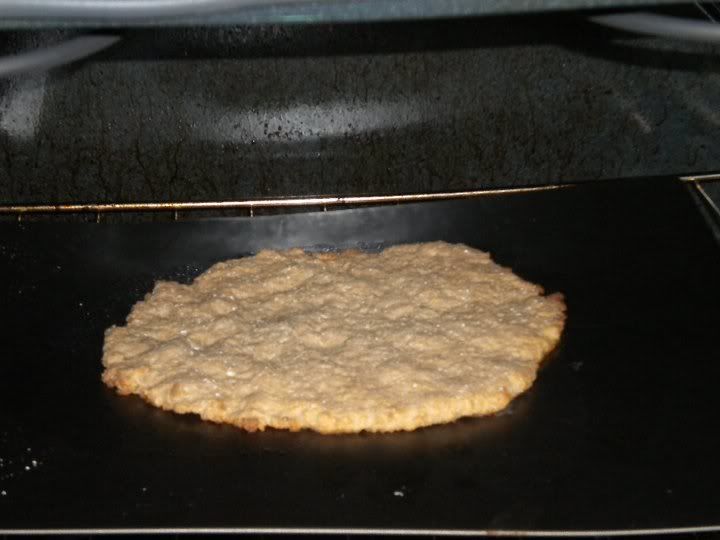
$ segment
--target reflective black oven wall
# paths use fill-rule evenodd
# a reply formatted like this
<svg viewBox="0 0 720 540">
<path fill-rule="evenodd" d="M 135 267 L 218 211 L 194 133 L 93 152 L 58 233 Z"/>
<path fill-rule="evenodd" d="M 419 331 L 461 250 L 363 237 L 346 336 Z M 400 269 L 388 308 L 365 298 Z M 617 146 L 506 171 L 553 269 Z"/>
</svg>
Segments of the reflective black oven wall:
<svg viewBox="0 0 720 540">
<path fill-rule="evenodd" d="M 0 202 L 203 200 L 324 193 L 387 193 L 562 182 L 611 177 L 666 174 L 720 169 L 720 47 L 636 37 L 593 26 L 581 12 L 523 16 L 365 24 L 260 26 L 126 30 L 119 44 L 89 61 L 53 72 L 0 80 Z M 2 49 L 7 52 L 58 40 L 69 31 L 1 33 Z"/>
</svg>

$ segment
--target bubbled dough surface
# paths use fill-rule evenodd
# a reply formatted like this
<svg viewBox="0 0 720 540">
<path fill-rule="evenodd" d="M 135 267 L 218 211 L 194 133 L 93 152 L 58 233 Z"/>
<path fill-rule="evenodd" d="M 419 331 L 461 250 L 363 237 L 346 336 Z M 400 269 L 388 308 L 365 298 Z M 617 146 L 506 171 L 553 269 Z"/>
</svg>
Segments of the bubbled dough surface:
<svg viewBox="0 0 720 540">
<path fill-rule="evenodd" d="M 132 309 L 125 326 L 111 328 L 105 333 L 103 381 L 123 394 L 136 394 L 158 407 L 180 413 L 196 413 L 206 420 L 230 423 L 251 431 L 271 427 L 296 430 L 306 428 L 325 433 L 410 430 L 467 416 L 495 413 L 532 384 L 539 362 L 556 344 L 563 328 L 565 307 L 561 295 L 543 296 L 541 288 L 523 280 L 493 262 L 488 254 L 462 245 L 437 242 L 390 247 L 378 254 L 353 251 L 308 254 L 301 250 L 263 251 L 255 256 L 218 263 L 188 285 L 162 281 Z"/>
</svg>

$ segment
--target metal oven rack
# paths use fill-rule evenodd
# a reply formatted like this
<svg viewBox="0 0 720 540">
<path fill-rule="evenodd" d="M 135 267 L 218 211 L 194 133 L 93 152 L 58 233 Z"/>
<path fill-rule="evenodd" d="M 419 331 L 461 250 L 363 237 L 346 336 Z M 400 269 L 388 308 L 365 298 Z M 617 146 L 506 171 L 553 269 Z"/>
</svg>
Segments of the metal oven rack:
<svg viewBox="0 0 720 540">
<path fill-rule="evenodd" d="M 480 197 L 553 190 L 571 187 L 571 184 L 535 186 L 519 188 L 491 189 L 445 192 L 385 195 L 293 197 L 265 199 L 191 202 L 104 203 L 64 204 L 8 205 L 0 205 L 0 215 L 15 215 L 20 222 L 25 216 L 63 214 L 94 214 L 97 222 L 101 220 L 101 215 L 109 213 L 146 212 L 154 212 L 169 213 L 174 221 L 178 220 L 181 212 L 239 210 L 246 211 L 251 218 L 259 211 L 290 209 L 314 209 L 319 208 L 323 210 L 371 205 L 395 204 L 465 199 Z"/>
<path fill-rule="evenodd" d="M 96 222 L 100 223 L 102 215 L 110 213 L 168 213 L 174 222 L 181 218 L 180 212 L 191 214 L 197 211 L 222 211 L 231 210 L 246 211 L 249 217 L 254 217 L 256 213 L 271 210 L 281 211 L 285 209 L 323 209 L 321 210 L 348 208 L 370 205 L 396 204 L 466 199 L 480 197 L 548 191 L 573 187 L 578 184 L 564 183 L 558 184 L 510 188 L 386 195 L 320 196 L 214 201 L 139 202 L 44 204 L 20 204 L 0 205 L 0 215 L 15 216 L 19 223 L 26 216 L 51 216 L 55 214 L 94 214 Z M 715 201 L 703 186 L 704 182 L 720 181 L 720 174 L 709 173 L 705 174 L 681 176 L 677 179 L 688 184 L 712 213 L 720 214 L 719 202 Z"/>
</svg>

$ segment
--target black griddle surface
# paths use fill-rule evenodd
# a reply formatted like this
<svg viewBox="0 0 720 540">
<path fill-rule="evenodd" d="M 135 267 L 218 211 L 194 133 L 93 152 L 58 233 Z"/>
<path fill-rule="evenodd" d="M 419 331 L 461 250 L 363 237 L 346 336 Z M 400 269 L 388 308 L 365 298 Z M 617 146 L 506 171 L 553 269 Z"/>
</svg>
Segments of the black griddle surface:
<svg viewBox="0 0 720 540">
<path fill-rule="evenodd" d="M 339 528 L 502 531 L 598 531 L 720 526 L 720 438 L 718 431 L 720 365 L 716 332 L 720 325 L 720 251 L 682 184 L 659 179 L 588 184 L 555 191 L 490 196 L 480 199 L 268 217 L 153 224 L 12 223 L 0 226 L 0 344 L 0 533 L 16 529 Z M 100 383 L 103 329 L 122 323 L 134 302 L 140 300 L 158 278 L 188 281 L 217 261 L 269 248 L 378 246 L 435 239 L 460 242 L 491 251 L 495 259 L 525 277 L 566 295 L 569 319 L 559 349 L 542 367 L 536 384 L 500 415 L 399 434 L 338 436 L 270 431 L 253 434 L 154 409 L 135 397 L 119 397 Z"/>
</svg>

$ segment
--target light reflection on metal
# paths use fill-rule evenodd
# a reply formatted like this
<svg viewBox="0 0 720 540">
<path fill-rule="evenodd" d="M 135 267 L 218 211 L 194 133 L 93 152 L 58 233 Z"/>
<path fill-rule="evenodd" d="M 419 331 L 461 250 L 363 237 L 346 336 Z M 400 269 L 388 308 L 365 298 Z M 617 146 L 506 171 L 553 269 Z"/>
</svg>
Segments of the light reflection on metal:
<svg viewBox="0 0 720 540">
<path fill-rule="evenodd" d="M 707 181 L 720 180 L 720 172 L 714 172 L 716 173 L 711 173 L 695 175 L 680 176 L 679 179 L 684 182 L 698 182 Z"/>
<path fill-rule="evenodd" d="M 708 205 L 714 212 L 719 219 L 720 217 L 720 209 L 713 199 L 709 195 L 705 189 L 703 188 L 702 184 L 698 182 L 694 182 L 694 186 L 697 191 L 704 200 Z"/>
<path fill-rule="evenodd" d="M 533 187 L 494 189 L 431 193 L 388 195 L 344 196 L 326 196 L 287 198 L 193 202 L 108 203 L 66 204 L 8 205 L 0 206 L 0 214 L 17 214 L 19 218 L 25 214 L 82 213 L 96 213 L 98 217 L 101 213 L 116 212 L 172 212 L 175 216 L 180 211 L 247 209 L 253 216 L 256 209 L 317 207 L 383 204 L 392 203 L 403 203 L 470 198 L 497 195 L 548 191 L 574 187 L 574 184 L 557 184 Z"/>
</svg>

